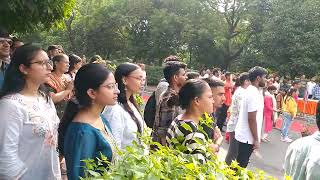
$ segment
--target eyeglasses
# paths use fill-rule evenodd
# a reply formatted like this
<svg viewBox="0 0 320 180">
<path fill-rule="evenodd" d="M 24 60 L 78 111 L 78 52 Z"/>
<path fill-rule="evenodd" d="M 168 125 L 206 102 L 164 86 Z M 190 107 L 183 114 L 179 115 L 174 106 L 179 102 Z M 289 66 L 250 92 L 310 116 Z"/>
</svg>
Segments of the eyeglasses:
<svg viewBox="0 0 320 180">
<path fill-rule="evenodd" d="M 12 46 L 13 42 L 11 39 L 5 38 L 0 38 L 0 45 L 5 45 L 3 44 L 7 43 L 10 45 L 8 46 Z"/>
<path fill-rule="evenodd" d="M 128 76 L 129 77 L 133 78 L 142 82 L 143 81 L 147 80 L 146 79 L 142 77 Z"/>
<path fill-rule="evenodd" d="M 118 84 L 116 83 L 109 83 L 111 84 L 104 85 L 102 86 L 108 88 L 110 90 L 118 90 Z"/>
<path fill-rule="evenodd" d="M 30 65 L 33 64 L 37 64 L 42 65 L 43 68 L 45 68 L 49 66 L 53 67 L 51 66 L 53 66 L 53 62 L 50 60 L 42 60 L 44 61 L 39 61 L 31 62 Z"/>
</svg>

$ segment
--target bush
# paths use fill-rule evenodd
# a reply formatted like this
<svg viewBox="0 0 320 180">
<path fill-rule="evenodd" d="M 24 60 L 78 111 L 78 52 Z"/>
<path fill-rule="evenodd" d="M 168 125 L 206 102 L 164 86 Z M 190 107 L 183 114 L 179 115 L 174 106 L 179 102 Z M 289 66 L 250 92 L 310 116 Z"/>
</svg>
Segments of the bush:
<svg viewBox="0 0 320 180">
<path fill-rule="evenodd" d="M 160 66 L 151 66 L 147 65 L 146 67 L 147 77 L 147 85 L 153 85 L 153 86 L 158 84 L 161 78 L 162 79 L 164 77 L 163 74 L 163 68 Z"/>
<path fill-rule="evenodd" d="M 119 151 L 118 154 L 119 155 L 118 160 L 110 165 L 109 169 L 98 165 L 108 163 L 106 158 L 102 158 L 97 161 L 91 160 L 85 160 L 87 170 L 86 171 L 87 177 L 82 179 L 92 180 L 90 179 L 115 179 L 119 180 L 134 179 L 166 180 L 177 179 L 181 179 L 190 180 L 197 179 L 201 180 L 208 179 L 212 180 L 217 179 L 225 180 L 230 179 L 234 180 L 238 179 L 245 180 L 252 180 L 256 179 L 260 180 L 267 179 L 276 179 L 270 176 L 266 176 L 264 172 L 260 170 L 252 171 L 240 167 L 235 161 L 229 166 L 218 160 L 217 156 L 211 153 L 210 158 L 206 163 L 201 163 L 191 155 L 185 154 L 178 150 L 163 146 L 158 143 L 152 142 L 150 137 L 144 136 L 141 139 L 142 145 L 138 145 L 135 141 L 133 146 L 128 146 L 125 151 Z M 159 149 L 155 151 L 145 151 L 152 145 L 157 145 Z M 291 179 L 287 177 L 286 179 Z"/>
</svg>

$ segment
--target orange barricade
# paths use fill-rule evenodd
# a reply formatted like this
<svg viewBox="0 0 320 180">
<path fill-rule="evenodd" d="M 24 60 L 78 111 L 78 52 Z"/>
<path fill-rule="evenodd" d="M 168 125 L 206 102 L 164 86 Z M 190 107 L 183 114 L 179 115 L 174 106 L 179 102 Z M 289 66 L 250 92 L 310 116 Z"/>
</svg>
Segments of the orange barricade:
<svg viewBox="0 0 320 180">
<path fill-rule="evenodd" d="M 301 98 L 299 98 L 298 101 L 297 106 L 298 104 L 298 112 L 300 113 L 304 113 L 310 115 L 316 115 L 317 103 L 319 102 L 316 100 L 310 100 L 306 101 L 305 110 L 304 109 L 304 100 Z"/>
</svg>

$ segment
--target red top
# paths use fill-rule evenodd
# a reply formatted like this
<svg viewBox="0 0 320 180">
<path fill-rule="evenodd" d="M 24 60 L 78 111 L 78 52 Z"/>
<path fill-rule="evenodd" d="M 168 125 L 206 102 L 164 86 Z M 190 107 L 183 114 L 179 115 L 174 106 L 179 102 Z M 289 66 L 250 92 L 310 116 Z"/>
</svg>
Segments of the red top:
<svg viewBox="0 0 320 180">
<path fill-rule="evenodd" d="M 224 104 L 228 106 L 232 105 L 231 104 L 232 98 L 232 84 L 230 80 L 226 80 L 225 87 L 224 86 L 225 90 L 225 97 L 226 99 Z"/>
</svg>

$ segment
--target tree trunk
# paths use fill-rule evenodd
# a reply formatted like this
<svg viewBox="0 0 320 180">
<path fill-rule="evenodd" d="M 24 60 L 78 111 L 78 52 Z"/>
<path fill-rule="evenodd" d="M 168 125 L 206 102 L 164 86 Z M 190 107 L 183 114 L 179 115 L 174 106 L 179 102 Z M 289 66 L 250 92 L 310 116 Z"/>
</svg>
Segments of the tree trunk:
<svg viewBox="0 0 320 180">
<path fill-rule="evenodd" d="M 69 19 L 64 21 L 67 29 L 67 32 L 70 45 L 70 49 L 73 51 L 77 50 L 76 49 L 75 37 L 73 33 L 72 27 L 72 23 L 74 19 L 76 14 L 74 10 L 72 13 L 72 14 Z"/>
</svg>

